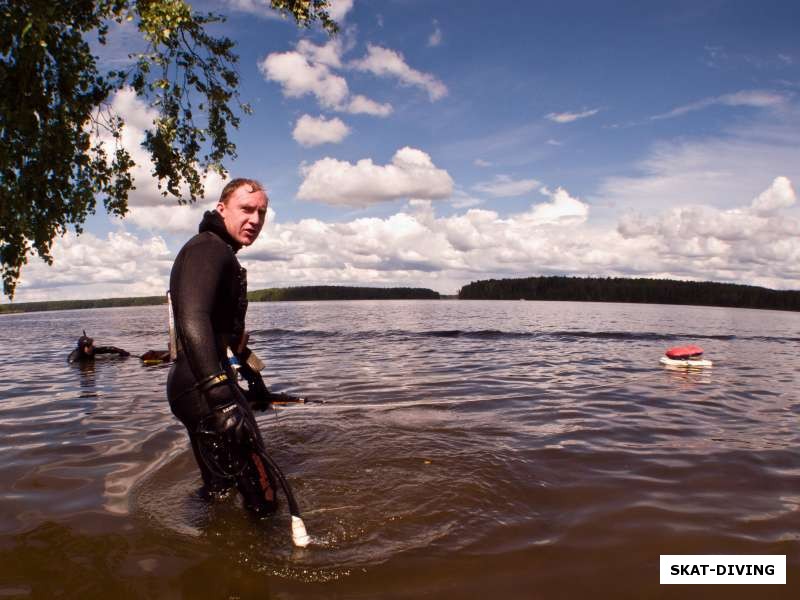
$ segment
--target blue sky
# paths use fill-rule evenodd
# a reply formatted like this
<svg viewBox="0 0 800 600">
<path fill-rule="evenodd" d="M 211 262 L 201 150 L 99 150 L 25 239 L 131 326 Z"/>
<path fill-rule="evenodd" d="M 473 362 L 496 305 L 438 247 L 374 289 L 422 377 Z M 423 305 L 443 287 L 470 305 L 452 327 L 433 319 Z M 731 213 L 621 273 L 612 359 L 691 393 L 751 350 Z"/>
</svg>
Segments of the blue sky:
<svg viewBox="0 0 800 600">
<path fill-rule="evenodd" d="M 270 221 L 258 241 L 240 254 L 252 288 L 318 284 L 428 287 L 447 294 L 476 279 L 546 274 L 652 277 L 723 281 L 789 289 L 800 289 L 800 216 L 795 189 L 800 178 L 800 48 L 796 28 L 800 18 L 800 2 L 672 2 L 527 2 L 496 4 L 458 0 L 356 0 L 333 3 L 342 31 L 334 40 L 275 17 L 262 0 L 208 0 L 195 6 L 226 14 L 229 20 L 217 30 L 238 41 L 242 99 L 256 110 L 233 136 L 240 157 L 228 165 L 233 176 L 258 177 L 270 191 Z M 136 146 L 153 113 L 124 90 L 113 106 L 130 121 L 125 138 L 139 164 L 129 217 L 122 221 L 97 213 L 82 236 L 68 235 L 56 241 L 52 268 L 33 258 L 24 270 L 15 301 L 160 294 L 166 289 L 171 262 L 182 243 L 192 235 L 208 200 L 193 209 L 177 208 L 157 195 L 145 156 Z M 104 63 L 125 60 L 133 35 L 123 27 L 102 54 Z M 223 182 L 208 180 L 209 199 L 213 199 Z"/>
</svg>

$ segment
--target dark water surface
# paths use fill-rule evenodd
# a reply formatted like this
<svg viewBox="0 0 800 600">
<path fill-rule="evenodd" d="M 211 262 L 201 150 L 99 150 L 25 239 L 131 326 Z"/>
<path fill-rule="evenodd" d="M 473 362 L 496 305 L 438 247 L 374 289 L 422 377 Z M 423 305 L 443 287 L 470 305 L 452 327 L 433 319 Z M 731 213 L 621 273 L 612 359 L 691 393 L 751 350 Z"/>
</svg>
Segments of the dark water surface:
<svg viewBox="0 0 800 600">
<path fill-rule="evenodd" d="M 292 548 L 287 513 L 255 523 L 232 498 L 209 506 L 195 495 L 200 481 L 181 426 L 171 415 L 164 396 L 167 367 L 145 367 L 136 359 L 99 358 L 90 369 L 66 364 L 65 358 L 83 328 L 101 344 L 113 344 L 137 353 L 166 346 L 164 306 L 0 316 L 0 598 L 501 598 L 796 598 L 800 592 L 800 416 L 799 385 L 800 315 L 781 312 L 673 306 L 549 302 L 367 301 L 251 304 L 248 319 L 252 346 L 266 361 L 265 377 L 273 389 L 307 394 L 328 403 L 281 409 L 258 417 L 270 448 L 293 484 L 313 543 L 305 551 Z M 659 586 L 659 554 L 786 554 L 786 586 Z M 666 347 L 692 342 L 703 346 L 715 367 L 697 372 L 665 370 L 657 361 Z"/>
</svg>

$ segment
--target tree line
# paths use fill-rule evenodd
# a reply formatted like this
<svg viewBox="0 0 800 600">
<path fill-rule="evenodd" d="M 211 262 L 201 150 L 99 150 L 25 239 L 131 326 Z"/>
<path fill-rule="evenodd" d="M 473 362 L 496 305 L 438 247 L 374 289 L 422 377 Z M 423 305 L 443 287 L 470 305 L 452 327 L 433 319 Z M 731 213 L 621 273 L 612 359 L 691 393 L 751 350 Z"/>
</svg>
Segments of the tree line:
<svg viewBox="0 0 800 600">
<path fill-rule="evenodd" d="M 346 286 L 301 286 L 285 288 L 269 288 L 248 292 L 248 302 L 275 301 L 330 300 L 379 300 L 402 299 L 440 299 L 440 294 L 430 289 L 401 287 L 388 288 L 352 287 Z M 0 304 L 0 313 L 14 313 L 114 307 L 158 305 L 166 303 L 166 295 L 159 296 L 116 298 L 81 300 L 67 300 Z"/>
<path fill-rule="evenodd" d="M 458 299 L 547 300 L 649 303 L 735 307 L 799 311 L 800 307 L 800 291 L 776 290 L 755 286 L 713 282 L 682 281 L 666 279 L 569 277 L 565 276 L 544 276 L 538 277 L 480 280 L 463 286 L 458 293 Z"/>
<path fill-rule="evenodd" d="M 115 307 L 159 305 L 166 303 L 166 296 L 150 296 L 144 297 L 111 298 L 82 300 L 65 300 L 18 303 L 0 304 L 0 314 L 7 313 L 15 313 L 81 309 Z"/>
<path fill-rule="evenodd" d="M 257 290 L 248 293 L 248 301 L 291 301 L 314 300 L 376 300 L 399 299 L 440 299 L 440 294 L 430 289 L 401 287 L 387 288 L 355 287 L 345 286 L 299 286 L 301 287 L 272 288 Z"/>
</svg>

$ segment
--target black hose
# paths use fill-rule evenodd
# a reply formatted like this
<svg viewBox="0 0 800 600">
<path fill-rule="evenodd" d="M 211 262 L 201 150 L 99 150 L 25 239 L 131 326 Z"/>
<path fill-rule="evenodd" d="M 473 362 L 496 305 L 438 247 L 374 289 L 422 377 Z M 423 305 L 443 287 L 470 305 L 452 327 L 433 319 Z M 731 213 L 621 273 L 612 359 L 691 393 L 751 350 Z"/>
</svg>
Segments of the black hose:
<svg viewBox="0 0 800 600">
<path fill-rule="evenodd" d="M 260 452 L 261 456 L 273 470 L 286 496 L 288 505 L 289 511 L 292 516 L 300 517 L 300 511 L 290 485 L 277 463 L 265 452 Z"/>
</svg>

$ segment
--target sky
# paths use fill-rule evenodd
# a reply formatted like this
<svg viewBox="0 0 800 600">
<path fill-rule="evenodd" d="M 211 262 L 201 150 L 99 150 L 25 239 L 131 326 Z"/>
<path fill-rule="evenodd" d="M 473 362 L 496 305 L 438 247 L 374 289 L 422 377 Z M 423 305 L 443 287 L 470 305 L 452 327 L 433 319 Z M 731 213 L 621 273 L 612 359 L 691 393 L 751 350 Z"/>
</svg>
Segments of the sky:
<svg viewBox="0 0 800 600">
<path fill-rule="evenodd" d="M 238 253 L 252 289 L 306 285 L 411 286 L 452 294 L 473 280 L 544 275 L 666 278 L 716 281 L 800 290 L 800 35 L 800 4 L 795 0 L 758 2 L 715 0 L 652 2 L 608 0 L 496 3 L 466 0 L 338 0 L 330 11 L 342 28 L 335 38 L 277 17 L 264 0 L 205 0 L 193 6 L 228 16 L 214 31 L 237 41 L 242 99 L 255 109 L 232 135 L 239 156 L 226 164 L 232 176 L 260 179 L 269 192 L 268 222 L 256 243 Z M 155 114 L 128 90 L 121 90 L 112 105 L 128 121 L 123 139 L 137 163 L 129 214 L 122 220 L 98 210 L 79 237 L 71 231 L 54 242 L 52 267 L 33 256 L 23 270 L 14 302 L 164 294 L 176 252 L 195 232 L 204 210 L 214 206 L 224 180 L 208 177 L 206 198 L 188 208 L 160 195 L 140 143 Z M 136 42 L 136 31 L 125 25 L 113 29 L 109 45 L 99 49 L 102 65 L 122 64 Z"/>
</svg>

